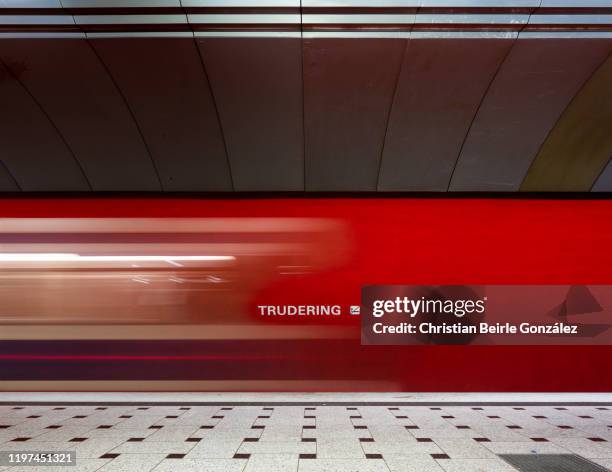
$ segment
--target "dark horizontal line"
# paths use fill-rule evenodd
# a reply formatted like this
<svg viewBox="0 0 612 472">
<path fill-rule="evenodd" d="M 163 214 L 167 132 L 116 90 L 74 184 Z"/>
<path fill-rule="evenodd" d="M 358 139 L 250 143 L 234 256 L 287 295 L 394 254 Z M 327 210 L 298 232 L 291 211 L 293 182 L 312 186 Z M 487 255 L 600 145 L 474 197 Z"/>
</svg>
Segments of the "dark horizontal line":
<svg viewBox="0 0 612 472">
<path fill-rule="evenodd" d="M 600 406 L 612 406 L 611 402 L 442 402 L 416 402 L 412 401 L 400 402 L 393 402 L 363 401 L 359 402 L 335 401 L 324 402 L 318 401 L 303 401 L 271 402 L 259 401 L 249 402 L 189 401 L 182 402 L 168 401 L 150 401 L 116 402 L 112 401 L 104 402 L 97 401 L 61 402 L 37 401 L 22 401 L 12 402 L 0 401 L 0 406 L 11 406 L 15 405 L 24 406 L 277 406 L 421 406 L 425 407 L 440 406 L 566 406 L 577 407 Z"/>
<path fill-rule="evenodd" d="M 282 13 L 296 13 L 317 14 L 340 14 L 361 13 L 365 14 L 386 13 L 407 13 L 440 14 L 492 14 L 523 13 L 579 15 L 584 14 L 612 14 L 612 7 L 541 7 L 537 8 L 527 7 L 471 7 L 467 6 L 453 7 L 386 7 L 372 6 L 350 7 L 292 7 L 256 6 L 224 7 L 136 7 L 54 8 L 0 8 L 1 14 L 6 15 L 145 15 L 172 14 L 193 14 L 202 13 L 217 14 Z"/>
<path fill-rule="evenodd" d="M 592 24 L 586 23 L 582 24 L 576 23 L 569 24 L 549 23 L 540 23 L 536 24 L 532 24 L 526 25 L 523 31 L 527 32 L 528 31 L 544 32 L 548 31 L 553 32 L 566 32 L 570 33 L 575 32 L 612 32 L 612 24 Z"/>
<path fill-rule="evenodd" d="M 540 14 L 551 14 L 556 15 L 560 14 L 567 15 L 572 15 L 570 16 L 585 14 L 612 14 L 612 7 L 546 7 L 542 7 L 535 10 L 535 13 Z"/>
<path fill-rule="evenodd" d="M 184 9 L 187 14 L 300 14 L 300 7 L 185 7 Z"/>
<path fill-rule="evenodd" d="M 377 32 L 394 31 L 403 31 L 410 32 L 413 28 L 413 23 L 351 23 L 348 19 L 346 23 L 311 23 L 303 25 L 303 32 L 316 32 L 337 31 L 341 32 L 350 31 L 356 32 L 365 31 L 373 31 Z"/>
<path fill-rule="evenodd" d="M 246 31 L 253 32 L 251 31 L 272 32 L 285 32 L 290 31 L 299 32 L 301 28 L 299 23 L 293 23 L 289 24 L 277 23 L 272 24 L 266 23 L 255 24 L 251 23 L 244 24 L 238 23 L 228 23 L 224 24 L 218 23 L 214 24 L 208 23 L 195 23 L 193 22 L 188 25 L 196 32 L 201 31 L 239 31 L 243 32 Z"/>
<path fill-rule="evenodd" d="M 126 14 L 142 14 L 146 15 L 161 14 L 184 14 L 184 11 L 178 7 L 152 7 L 144 8 L 140 7 L 126 8 L 119 8 L 115 7 L 105 8 L 65 8 L 60 7 L 56 8 L 0 8 L 1 15 L 21 15 L 30 16 L 53 15 L 103 15 Z"/>
<path fill-rule="evenodd" d="M 294 199 L 327 198 L 373 198 L 434 199 L 511 199 L 562 200 L 607 200 L 612 199 L 612 192 L 494 192 L 490 191 L 476 192 L 421 192 L 399 191 L 348 191 L 344 192 L 336 191 L 268 191 L 234 192 L 145 192 L 138 191 L 130 192 L 121 191 L 94 192 L 8 192 L 0 193 L 0 199 L 28 199 L 51 198 L 84 199 L 112 199 L 116 198 L 137 199 L 145 198 L 150 199 L 217 199 L 221 200 L 260 199 L 283 199 L 290 198 Z"/>
<path fill-rule="evenodd" d="M 348 14 L 348 15 L 355 14 L 415 14 L 420 9 L 417 7 L 302 7 L 302 14 L 339 14 L 343 15 Z"/>
</svg>

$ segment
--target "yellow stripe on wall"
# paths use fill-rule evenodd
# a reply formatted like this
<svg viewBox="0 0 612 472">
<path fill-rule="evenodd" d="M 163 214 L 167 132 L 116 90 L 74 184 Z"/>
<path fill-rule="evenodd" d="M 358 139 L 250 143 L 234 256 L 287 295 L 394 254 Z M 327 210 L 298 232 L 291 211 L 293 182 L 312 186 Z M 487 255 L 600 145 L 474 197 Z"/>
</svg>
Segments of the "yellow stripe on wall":
<svg viewBox="0 0 612 472">
<path fill-rule="evenodd" d="M 589 191 L 612 155 L 612 56 L 610 56 L 595 73 L 569 105 L 548 137 L 531 166 L 521 186 L 520 191 Z"/>
</svg>

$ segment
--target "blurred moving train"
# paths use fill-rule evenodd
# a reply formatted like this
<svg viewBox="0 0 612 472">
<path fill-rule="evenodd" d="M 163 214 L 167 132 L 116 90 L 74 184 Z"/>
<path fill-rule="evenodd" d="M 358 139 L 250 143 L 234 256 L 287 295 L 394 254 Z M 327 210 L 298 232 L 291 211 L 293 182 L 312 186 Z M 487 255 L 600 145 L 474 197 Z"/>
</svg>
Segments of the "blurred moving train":
<svg viewBox="0 0 612 472">
<path fill-rule="evenodd" d="M 313 199 L 242 199 L 0 199 L 0 383 L 2 390 L 132 390 L 405 391 L 442 390 L 603 391 L 612 389 L 612 359 L 611 346 L 360 346 L 359 317 L 351 314 L 349 306 L 359 305 L 361 286 L 371 284 L 612 284 L 612 202 L 607 200 L 501 199 Z M 339 306 L 340 316 L 262 316 L 258 306 Z"/>
</svg>

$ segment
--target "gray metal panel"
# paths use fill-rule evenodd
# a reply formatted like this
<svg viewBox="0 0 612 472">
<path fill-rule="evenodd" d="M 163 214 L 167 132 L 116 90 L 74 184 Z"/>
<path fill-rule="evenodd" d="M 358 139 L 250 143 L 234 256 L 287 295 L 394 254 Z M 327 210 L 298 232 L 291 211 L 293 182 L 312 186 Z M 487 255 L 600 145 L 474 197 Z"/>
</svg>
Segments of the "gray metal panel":
<svg viewBox="0 0 612 472">
<path fill-rule="evenodd" d="M 160 190 L 160 185 L 149 155 L 129 111 L 104 68 L 86 41 L 73 39 L 17 39 L 0 41 L 0 56 L 49 115 L 81 163 L 94 190 Z"/>
<path fill-rule="evenodd" d="M 612 41 L 603 39 L 519 39 L 512 50 L 492 85 L 476 117 L 458 161 L 450 187 L 454 191 L 517 191 L 541 145 L 561 114 L 578 90 L 607 56 L 612 46 Z"/>
<path fill-rule="evenodd" d="M 0 115 L 0 158 L 12 176 L 24 191 L 89 191 L 89 186 L 77 162 L 51 123 L 28 93 L 6 69 L 3 64 L 0 64 L 0 102 L 2 111 Z M 19 64 L 12 64 L 12 69 L 19 69 Z"/>
<path fill-rule="evenodd" d="M 610 160 L 607 165 L 598 179 L 595 183 L 592 190 L 594 192 L 612 192 L 612 160 Z"/>
<path fill-rule="evenodd" d="M 23 9 L 32 8 L 61 8 L 61 4 L 60 0 L 0 0 L 0 7 L 5 8 L 25 8 Z"/>
<path fill-rule="evenodd" d="M 180 0 L 60 0 L 64 8 L 107 8 L 150 7 L 180 7 Z"/>
<path fill-rule="evenodd" d="M 542 0 L 541 8 L 560 7 L 578 7 L 582 8 L 591 7 L 612 7 L 612 0 Z"/>
<path fill-rule="evenodd" d="M 378 170 L 388 117 L 405 47 L 406 41 L 399 39 L 369 39 L 308 39 L 304 41 L 304 95 L 306 154 L 306 189 L 316 191 L 376 191 Z"/>
<path fill-rule="evenodd" d="M 156 164 L 165 190 L 176 191 L 232 191 L 231 179 L 223 140 L 208 82 L 193 38 L 133 38 L 129 39 L 96 39 L 92 42 L 123 92 L 140 126 Z"/>
<path fill-rule="evenodd" d="M 219 7 L 223 8 L 240 7 L 300 7 L 300 0 L 258 0 L 254 2 L 251 0 L 182 0 L 181 3 L 184 8 L 197 7 Z"/>
<path fill-rule="evenodd" d="M 378 189 L 388 191 L 402 190 L 417 191 L 446 191 L 458 153 L 473 117 L 490 81 L 513 41 L 506 39 L 493 40 L 485 39 L 422 39 L 410 41 L 404 61 L 390 118 L 381 167 Z"/>
<path fill-rule="evenodd" d="M 300 40 L 289 38 L 198 38 L 198 42 L 217 104 L 228 150 L 235 191 L 277 190 L 294 191 L 303 189 L 302 85 L 300 54 Z"/>
</svg>

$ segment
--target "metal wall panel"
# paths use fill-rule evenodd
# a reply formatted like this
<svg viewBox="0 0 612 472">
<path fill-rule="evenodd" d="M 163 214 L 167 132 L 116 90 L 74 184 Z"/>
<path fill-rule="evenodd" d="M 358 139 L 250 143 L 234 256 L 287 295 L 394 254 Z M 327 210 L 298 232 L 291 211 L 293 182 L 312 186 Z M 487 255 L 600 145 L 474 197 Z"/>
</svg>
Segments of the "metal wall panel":
<svg viewBox="0 0 612 472">
<path fill-rule="evenodd" d="M 376 190 L 379 165 L 389 113 L 406 43 L 404 39 L 340 39 L 323 38 L 304 40 L 304 96 L 306 155 L 306 189 L 312 191 L 371 191 Z"/>
<path fill-rule="evenodd" d="M 589 191 L 608 163 L 612 152 L 612 55 L 593 75 L 567 108 L 546 140 L 531 167 L 521 187 L 521 191 Z"/>
<path fill-rule="evenodd" d="M 81 164 L 94 190 L 160 190 L 160 185 L 149 155 L 129 111 L 104 68 L 86 41 L 69 39 L 9 39 L 0 41 L 0 56 L 40 104 L 60 131 Z"/>
<path fill-rule="evenodd" d="M 235 190 L 240 191 L 278 190 L 290 191 L 303 190 L 302 76 L 301 69 L 300 40 L 292 38 L 226 38 L 201 37 L 197 39 L 217 104 L 228 151 Z"/>
<path fill-rule="evenodd" d="M 404 60 L 389 122 L 378 185 L 378 190 L 393 191 L 446 191 L 460 149 L 471 122 L 489 83 L 513 42 L 509 39 L 472 39 L 450 38 L 446 39 L 418 39 L 410 41 Z"/>
<path fill-rule="evenodd" d="M 157 166 L 164 189 L 171 191 L 232 191 L 232 186 L 223 139 L 209 85 L 193 38 L 133 38 L 129 39 L 96 39 L 91 41 L 123 92 L 139 124 Z"/>
<path fill-rule="evenodd" d="M 0 158 L 0 192 L 15 192 L 20 190 L 17 184 L 14 179 L 10 174 L 6 166 Z"/>
<path fill-rule="evenodd" d="M 513 48 L 492 85 L 476 117 L 460 156 L 450 187 L 454 191 L 517 191 L 537 152 L 565 108 L 583 84 L 609 53 L 612 44 L 609 40 L 589 39 L 519 39 Z"/>
<path fill-rule="evenodd" d="M 61 8 L 62 6 L 60 0 L 2 0 L 0 3 L 0 7 L 5 8 L 15 8 L 26 9 L 33 8 L 31 9 L 42 8 Z"/>
<path fill-rule="evenodd" d="M 593 192 L 612 192 L 612 159 L 611 159 L 595 183 L 592 189 Z"/>
<path fill-rule="evenodd" d="M 159 8 L 166 7 L 180 7 L 180 0 L 60 0 L 64 8 L 127 8 L 150 7 L 155 7 Z"/>
<path fill-rule="evenodd" d="M 0 158 L 12 176 L 24 191 L 89 191 L 89 185 L 78 164 L 52 124 L 27 92 L 2 64 L 0 64 Z M 12 69 L 18 71 L 26 65 L 12 64 Z M 7 180 L 0 177 L 6 183 L 0 184 L 0 188 L 7 186 Z M 19 75 L 26 73 L 23 69 Z M 15 185 L 10 178 L 11 186 Z"/>
</svg>

